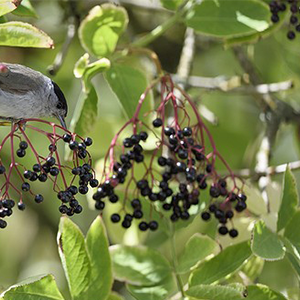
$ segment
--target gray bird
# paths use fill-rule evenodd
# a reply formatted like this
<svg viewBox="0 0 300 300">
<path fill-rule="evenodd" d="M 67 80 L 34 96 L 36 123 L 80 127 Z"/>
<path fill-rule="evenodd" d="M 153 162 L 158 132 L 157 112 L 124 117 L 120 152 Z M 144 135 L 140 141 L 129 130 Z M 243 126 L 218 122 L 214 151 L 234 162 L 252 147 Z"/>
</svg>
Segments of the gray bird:
<svg viewBox="0 0 300 300">
<path fill-rule="evenodd" d="M 37 71 L 31 69 L 22 65 L 5 63 L 0 63 L 0 118 L 15 121 L 22 119 L 48 117 L 54 117 L 58 119 L 63 127 L 66 128 L 65 119 L 68 109 L 65 97 L 59 86 L 48 77 Z"/>
</svg>

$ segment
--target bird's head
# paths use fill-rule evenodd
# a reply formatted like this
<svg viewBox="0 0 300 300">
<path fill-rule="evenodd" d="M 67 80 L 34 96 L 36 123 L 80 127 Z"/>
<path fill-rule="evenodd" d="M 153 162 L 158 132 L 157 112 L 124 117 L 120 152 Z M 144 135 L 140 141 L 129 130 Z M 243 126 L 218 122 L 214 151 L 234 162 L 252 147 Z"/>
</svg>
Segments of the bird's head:
<svg viewBox="0 0 300 300">
<path fill-rule="evenodd" d="M 49 102 L 52 116 L 57 118 L 60 122 L 63 127 L 66 128 L 65 117 L 67 116 L 68 108 L 66 100 L 64 95 L 62 91 L 58 85 L 53 81 L 52 80 L 53 89 L 53 93 L 50 94 L 51 98 Z"/>
</svg>

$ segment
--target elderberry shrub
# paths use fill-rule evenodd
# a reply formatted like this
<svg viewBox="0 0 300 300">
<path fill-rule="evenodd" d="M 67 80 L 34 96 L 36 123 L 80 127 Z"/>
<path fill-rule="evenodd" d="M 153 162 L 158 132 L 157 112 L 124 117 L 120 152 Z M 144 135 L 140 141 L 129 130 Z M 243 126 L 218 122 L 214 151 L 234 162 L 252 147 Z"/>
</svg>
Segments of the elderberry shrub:
<svg viewBox="0 0 300 300">
<path fill-rule="evenodd" d="M 271 20 L 273 23 L 277 23 L 280 21 L 280 17 L 281 13 L 288 10 L 290 12 L 289 25 L 289 30 L 287 33 L 287 38 L 290 40 L 294 40 L 297 32 L 300 32 L 300 26 L 299 21 L 300 15 L 299 4 L 299 0 L 272 0 L 269 4 L 270 10 L 272 15 L 271 16 Z"/>
<path fill-rule="evenodd" d="M 7 222 L 3 219 L 12 215 L 14 206 L 23 211 L 26 207 L 23 201 L 25 194 L 30 195 L 37 204 L 41 203 L 46 199 L 45 195 L 33 193 L 32 184 L 42 184 L 46 182 L 51 182 L 58 198 L 61 202 L 59 209 L 60 213 L 70 215 L 82 213 L 82 207 L 75 197 L 79 194 L 86 194 L 90 188 L 97 187 L 99 183 L 95 176 L 94 171 L 91 166 L 92 162 L 91 157 L 87 149 L 93 143 L 92 139 L 88 137 L 84 139 L 55 124 L 46 121 L 34 119 L 35 120 L 23 120 L 12 126 L 12 130 L 2 142 L 0 148 L 0 180 L 3 184 L 0 188 L 0 228 L 6 228 Z M 49 143 L 46 148 L 48 153 L 46 156 L 39 153 L 30 140 L 27 134 L 27 130 L 34 130 L 41 135 L 46 137 Z M 62 141 L 67 144 L 70 150 L 72 159 L 71 166 L 62 165 L 58 150 L 58 143 Z M 6 167 L 1 159 L 1 152 L 7 141 L 11 148 L 12 157 Z M 41 130 L 37 127 L 31 126 L 30 121 L 40 122 L 50 125 L 51 129 L 49 132 Z M 26 166 L 24 157 L 30 153 L 34 158 L 36 162 L 30 167 Z M 12 181 L 12 172 L 15 171 L 21 181 L 20 187 Z M 12 189 L 20 196 L 17 205 L 10 195 Z M 26 134 L 22 123 L 26 124 Z M 64 131 L 62 134 L 57 131 Z M 15 146 L 19 147 L 14 151 Z M 17 161 L 19 157 L 20 161 Z"/>
<path fill-rule="evenodd" d="M 156 110 L 156 115 L 151 125 L 147 126 L 139 118 L 139 112 L 149 89 L 141 97 L 134 115 L 122 128 L 113 139 L 104 161 L 103 179 L 93 197 L 96 209 L 104 210 L 107 202 L 114 204 L 120 202 L 119 209 L 111 214 L 111 222 L 120 224 L 125 229 L 130 228 L 133 222 L 137 223 L 140 231 L 154 231 L 158 229 L 160 223 L 153 218 L 160 216 L 168 219 L 172 222 L 185 221 L 191 219 L 200 209 L 200 205 L 208 195 L 211 199 L 209 207 L 200 214 L 203 220 L 210 220 L 212 214 L 220 221 L 219 234 L 234 237 L 238 236 L 238 231 L 227 225 L 228 219 L 232 225 L 234 212 L 241 212 L 246 209 L 246 197 L 237 185 L 237 179 L 224 159 L 217 150 L 212 137 L 202 120 L 194 103 L 185 92 L 175 86 L 170 77 L 167 75 L 161 78 L 160 94 L 158 98 L 160 102 Z M 218 158 L 223 164 L 230 174 L 222 177 L 218 174 L 214 164 Z M 155 140 L 155 147 L 152 152 L 143 150 L 150 133 Z M 120 134 L 129 125 L 133 126 L 132 135 L 121 139 Z M 174 120 L 170 122 L 165 109 L 169 103 L 174 112 Z M 234 187 L 228 188 L 228 181 L 232 182 Z M 184 107 L 188 105 L 193 109 L 188 111 Z M 205 144 L 207 139 L 210 143 L 209 147 Z M 116 151 L 121 147 L 121 153 Z M 197 121 L 192 123 L 192 119 Z M 147 128 L 147 132 L 142 129 Z"/>
</svg>

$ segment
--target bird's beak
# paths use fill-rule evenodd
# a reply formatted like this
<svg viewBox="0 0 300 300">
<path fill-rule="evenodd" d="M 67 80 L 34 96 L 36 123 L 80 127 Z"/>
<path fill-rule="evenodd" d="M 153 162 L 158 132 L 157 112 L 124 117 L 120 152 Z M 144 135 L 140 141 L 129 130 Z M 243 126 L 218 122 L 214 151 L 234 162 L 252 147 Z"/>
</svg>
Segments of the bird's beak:
<svg viewBox="0 0 300 300">
<path fill-rule="evenodd" d="M 59 120 L 63 128 L 64 127 L 66 130 L 67 128 L 63 115 L 62 117 L 62 115 L 58 115 L 57 117 Z"/>
</svg>

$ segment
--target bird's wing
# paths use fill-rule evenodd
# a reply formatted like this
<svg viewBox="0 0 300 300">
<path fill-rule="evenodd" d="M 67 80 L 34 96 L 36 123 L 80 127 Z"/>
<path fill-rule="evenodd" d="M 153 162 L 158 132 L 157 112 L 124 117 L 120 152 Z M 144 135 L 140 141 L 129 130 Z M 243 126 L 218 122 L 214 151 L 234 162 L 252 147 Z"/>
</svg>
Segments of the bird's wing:
<svg viewBox="0 0 300 300">
<path fill-rule="evenodd" d="M 4 63 L 0 63 L 8 68 L 8 71 L 4 72 L 0 72 L 0 89 L 6 92 L 17 94 L 24 94 L 30 91 L 38 89 L 43 88 L 44 79 L 44 75 L 27 67 L 20 65 Z"/>
</svg>

